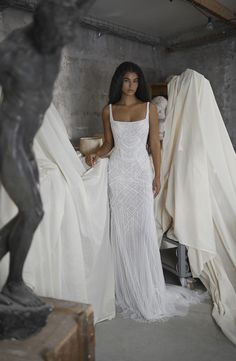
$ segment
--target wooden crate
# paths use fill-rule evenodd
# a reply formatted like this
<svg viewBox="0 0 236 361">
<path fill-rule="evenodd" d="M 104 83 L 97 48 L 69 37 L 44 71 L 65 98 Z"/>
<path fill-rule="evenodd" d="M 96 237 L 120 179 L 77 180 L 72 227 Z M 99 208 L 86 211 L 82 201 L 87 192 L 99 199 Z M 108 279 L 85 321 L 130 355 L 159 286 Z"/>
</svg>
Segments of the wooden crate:
<svg viewBox="0 0 236 361">
<path fill-rule="evenodd" d="M 72 302 L 53 299 L 43 299 L 47 302 L 52 304 L 54 308 L 48 319 L 48 324 L 37 334 L 23 341 L 15 340 L 8 340 L 0 341 L 0 360 L 3 361 L 86 361 L 95 361 L 95 333 L 93 319 L 93 311 L 90 305 L 83 304 Z"/>
<path fill-rule="evenodd" d="M 168 88 L 166 83 L 161 83 L 157 84 L 153 84 L 150 86 L 151 90 L 151 98 L 158 96 L 163 96 L 167 98 Z"/>
</svg>

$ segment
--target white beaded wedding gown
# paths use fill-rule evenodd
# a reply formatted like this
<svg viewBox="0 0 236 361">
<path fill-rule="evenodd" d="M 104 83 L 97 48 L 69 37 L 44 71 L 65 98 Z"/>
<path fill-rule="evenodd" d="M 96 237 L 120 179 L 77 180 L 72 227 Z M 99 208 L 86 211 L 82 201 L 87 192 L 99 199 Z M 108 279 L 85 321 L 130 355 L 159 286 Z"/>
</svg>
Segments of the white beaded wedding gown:
<svg viewBox="0 0 236 361">
<path fill-rule="evenodd" d="M 164 279 L 157 239 L 154 215 L 154 200 L 152 188 L 153 173 L 151 163 L 146 148 L 146 144 L 149 131 L 149 103 L 147 103 L 146 118 L 134 122 L 113 120 L 112 105 L 109 105 L 111 126 L 113 134 L 115 146 L 109 160 L 108 176 L 109 188 L 109 197 L 111 212 L 111 242 L 114 256 L 115 274 L 115 289 L 117 310 L 122 315 L 133 319 L 154 321 L 176 315 L 183 315 L 187 313 L 189 304 L 199 302 L 199 297 L 194 292 L 179 286 L 166 286 Z"/>
</svg>

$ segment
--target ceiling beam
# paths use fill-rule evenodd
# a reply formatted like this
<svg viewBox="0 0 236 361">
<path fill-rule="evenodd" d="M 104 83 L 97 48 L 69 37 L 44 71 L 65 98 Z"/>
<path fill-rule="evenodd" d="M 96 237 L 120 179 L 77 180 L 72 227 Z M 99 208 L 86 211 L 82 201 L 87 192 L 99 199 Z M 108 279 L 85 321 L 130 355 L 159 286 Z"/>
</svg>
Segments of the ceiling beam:
<svg viewBox="0 0 236 361">
<path fill-rule="evenodd" d="M 198 7 L 203 8 L 201 9 L 205 10 L 216 17 L 220 18 L 221 20 L 230 21 L 230 20 L 235 18 L 235 15 L 233 11 L 232 11 L 227 7 L 221 4 L 219 1 L 215 0 L 190 0 L 190 2 L 194 4 Z"/>
<path fill-rule="evenodd" d="M 236 27 L 231 27 L 226 30 L 217 32 L 213 34 L 203 36 L 183 41 L 172 43 L 165 45 L 163 44 L 167 52 L 174 52 L 184 50 L 195 47 L 207 45 L 210 43 L 216 42 L 227 39 L 227 38 L 236 37 Z"/>
<path fill-rule="evenodd" d="M 153 37 L 146 34 L 124 26 L 108 21 L 97 18 L 90 16 L 84 16 L 81 20 L 80 22 L 82 26 L 85 26 L 98 31 L 98 35 L 99 37 L 105 34 L 111 34 L 122 38 L 140 42 L 141 43 L 148 45 L 154 46 L 154 47 L 160 44 L 160 39 L 157 37 Z"/>
</svg>

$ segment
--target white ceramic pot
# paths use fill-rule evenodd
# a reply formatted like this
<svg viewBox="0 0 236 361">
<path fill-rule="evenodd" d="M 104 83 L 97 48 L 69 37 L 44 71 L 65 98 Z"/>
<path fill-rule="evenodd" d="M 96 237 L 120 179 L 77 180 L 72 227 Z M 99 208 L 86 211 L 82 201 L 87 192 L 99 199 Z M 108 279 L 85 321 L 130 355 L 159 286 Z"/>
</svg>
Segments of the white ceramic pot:
<svg viewBox="0 0 236 361">
<path fill-rule="evenodd" d="M 98 137 L 95 136 L 91 137 L 84 137 L 80 138 L 79 145 L 79 150 L 84 156 L 91 153 L 96 152 L 96 150 L 102 146 L 103 142 L 103 141 L 102 137 Z"/>
</svg>

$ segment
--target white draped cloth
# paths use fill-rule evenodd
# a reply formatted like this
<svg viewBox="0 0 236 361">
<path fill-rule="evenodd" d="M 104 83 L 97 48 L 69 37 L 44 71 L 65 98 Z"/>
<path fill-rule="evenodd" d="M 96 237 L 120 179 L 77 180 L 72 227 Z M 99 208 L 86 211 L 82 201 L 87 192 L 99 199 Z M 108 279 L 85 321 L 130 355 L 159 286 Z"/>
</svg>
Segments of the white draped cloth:
<svg viewBox="0 0 236 361">
<path fill-rule="evenodd" d="M 213 302 L 212 315 L 225 334 L 232 342 L 236 343 L 236 156 L 213 94 L 209 81 L 200 74 L 188 68 L 183 74 L 174 77 L 168 85 L 168 92 L 169 96 L 165 129 L 166 133 L 163 144 L 163 153 L 161 170 L 162 178 L 162 189 L 155 203 L 156 224 L 160 242 L 163 233 L 171 226 L 169 233 L 181 243 L 187 246 L 189 259 L 193 275 L 201 279 L 211 294 Z"/>
<path fill-rule="evenodd" d="M 109 207 L 107 189 L 107 159 L 100 160 L 91 170 L 87 171 L 83 163 L 77 155 L 69 140 L 63 123 L 56 109 L 52 103 L 46 114 L 44 122 L 35 139 L 34 148 L 40 172 L 40 187 L 45 215 L 35 234 L 24 268 L 24 279 L 39 295 L 92 304 L 96 322 L 106 319 L 112 319 L 115 315 L 114 286 L 114 278 L 109 236 Z M 16 213 L 17 209 L 1 186 L 0 193 L 0 226 L 4 225 Z M 8 255 L 0 264 L 0 282 L 3 286 L 8 270 Z"/>
</svg>

